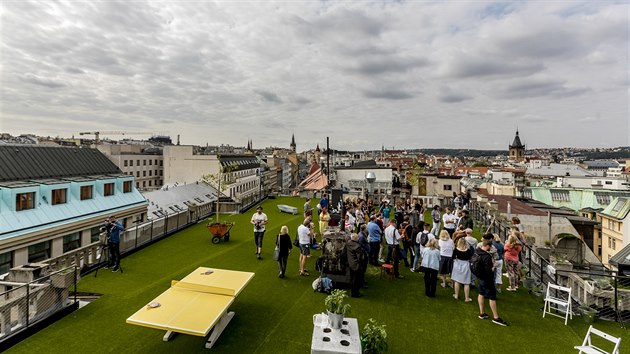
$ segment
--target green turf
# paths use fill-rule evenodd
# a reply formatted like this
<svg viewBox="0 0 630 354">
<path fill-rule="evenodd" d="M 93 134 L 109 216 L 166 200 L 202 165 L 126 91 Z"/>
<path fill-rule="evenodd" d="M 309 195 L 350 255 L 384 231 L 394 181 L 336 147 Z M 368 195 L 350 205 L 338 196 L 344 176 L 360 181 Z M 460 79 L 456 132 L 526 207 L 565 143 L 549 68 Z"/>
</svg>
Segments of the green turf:
<svg viewBox="0 0 630 354">
<path fill-rule="evenodd" d="M 284 280 L 277 277 L 277 264 L 271 258 L 275 236 L 282 225 L 288 225 L 293 236 L 302 215 L 278 214 L 275 204 L 290 204 L 302 210 L 303 198 L 281 198 L 264 202 L 269 221 L 264 242 L 263 260 L 255 260 L 252 227 L 249 221 L 252 212 L 223 218 L 235 222 L 230 242 L 213 245 L 204 223 L 193 226 L 123 259 L 124 274 L 101 270 L 96 279 L 92 273 L 80 280 L 79 291 L 105 294 L 101 298 L 55 323 L 12 348 L 10 353 L 207 353 L 203 338 L 180 334 L 169 342 L 162 342 L 163 331 L 126 324 L 125 319 L 169 287 L 171 279 L 180 279 L 199 266 L 213 267 L 256 272 L 255 276 L 230 308 L 237 314 L 211 351 L 217 353 L 309 353 L 312 332 L 312 315 L 323 310 L 324 294 L 314 293 L 311 287 L 314 276 L 300 277 L 297 271 L 298 253 L 294 251 L 289 259 L 288 276 Z M 422 276 L 403 269 L 404 280 L 379 279 L 379 269 L 371 267 L 367 275 L 368 286 L 362 298 L 349 300 L 352 306 L 350 317 L 357 317 L 361 327 L 370 317 L 387 324 L 388 340 L 391 353 L 574 353 L 573 346 L 580 344 L 588 326 L 578 317 L 565 326 L 562 320 L 554 317 L 542 319 L 541 301 L 523 291 L 501 294 L 498 303 L 500 314 L 512 326 L 501 327 L 477 318 L 478 305 L 454 301 L 450 289 L 439 288 L 436 299 L 425 298 Z M 615 323 L 600 321 L 595 326 L 613 335 L 625 337 L 626 333 Z M 307 266 L 311 270 L 315 261 L 312 257 Z"/>
</svg>

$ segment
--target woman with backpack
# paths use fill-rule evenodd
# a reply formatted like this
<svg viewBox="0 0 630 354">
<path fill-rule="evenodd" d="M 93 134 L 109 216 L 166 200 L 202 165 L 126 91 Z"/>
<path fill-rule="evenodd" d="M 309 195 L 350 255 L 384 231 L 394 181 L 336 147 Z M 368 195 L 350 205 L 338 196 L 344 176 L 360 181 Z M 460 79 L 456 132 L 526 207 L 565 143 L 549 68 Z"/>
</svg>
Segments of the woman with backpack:
<svg viewBox="0 0 630 354">
<path fill-rule="evenodd" d="M 519 253 L 520 254 L 522 247 L 518 239 L 518 235 L 514 235 L 519 232 L 514 232 L 508 239 L 504 246 L 504 259 L 508 275 L 509 283 L 509 287 L 505 290 L 514 292 L 517 291 L 520 280 Z"/>
<path fill-rule="evenodd" d="M 466 238 L 460 238 L 457 243 L 457 247 L 453 250 L 453 268 L 451 278 L 454 283 L 454 292 L 453 297 L 458 300 L 460 285 L 463 285 L 464 290 L 465 302 L 473 302 L 469 295 L 470 293 L 471 272 L 469 262 L 473 251 L 469 246 L 465 239 Z"/>
</svg>

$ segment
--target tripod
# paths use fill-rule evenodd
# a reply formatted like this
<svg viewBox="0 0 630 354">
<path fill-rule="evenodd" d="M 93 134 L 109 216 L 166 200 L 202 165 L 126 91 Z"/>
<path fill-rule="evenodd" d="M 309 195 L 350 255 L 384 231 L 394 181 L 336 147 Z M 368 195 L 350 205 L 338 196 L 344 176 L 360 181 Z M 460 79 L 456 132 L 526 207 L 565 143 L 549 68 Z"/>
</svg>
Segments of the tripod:
<svg viewBox="0 0 630 354">
<path fill-rule="evenodd" d="M 95 273 L 95 277 L 97 277 L 99 269 L 103 266 L 101 264 L 103 260 L 103 256 L 107 251 L 107 256 L 105 260 L 107 262 L 109 262 L 109 256 L 110 258 L 108 243 L 105 241 L 101 241 L 101 244 L 99 248 L 100 252 L 99 258 L 97 264 L 97 268 Z M 123 273 L 123 269 L 121 265 L 120 264 L 120 259 L 118 259 L 118 263 L 119 263 L 118 267 L 121 273 Z"/>
</svg>

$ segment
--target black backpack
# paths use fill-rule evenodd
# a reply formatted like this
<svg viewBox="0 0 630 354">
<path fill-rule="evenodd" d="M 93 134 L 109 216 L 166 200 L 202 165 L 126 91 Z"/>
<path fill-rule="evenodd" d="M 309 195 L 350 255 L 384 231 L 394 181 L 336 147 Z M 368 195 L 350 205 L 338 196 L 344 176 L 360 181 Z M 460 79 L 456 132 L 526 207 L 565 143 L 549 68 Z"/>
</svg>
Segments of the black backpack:
<svg viewBox="0 0 630 354">
<path fill-rule="evenodd" d="M 420 236 L 420 245 L 425 247 L 428 241 L 428 233 L 423 231 Z"/>
<path fill-rule="evenodd" d="M 483 278 L 485 276 L 485 272 L 483 263 L 480 255 L 476 252 L 475 251 L 469 261 L 470 269 L 473 275 L 474 275 L 479 278 Z"/>
</svg>

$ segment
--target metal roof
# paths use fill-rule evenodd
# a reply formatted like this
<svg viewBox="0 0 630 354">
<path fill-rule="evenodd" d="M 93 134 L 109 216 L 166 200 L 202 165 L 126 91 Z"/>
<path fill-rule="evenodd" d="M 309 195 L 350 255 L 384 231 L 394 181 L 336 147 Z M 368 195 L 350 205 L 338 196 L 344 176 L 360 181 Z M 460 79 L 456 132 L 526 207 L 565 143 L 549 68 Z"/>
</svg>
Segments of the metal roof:
<svg viewBox="0 0 630 354">
<path fill-rule="evenodd" d="M 628 245 L 627 245 L 614 255 L 609 261 L 609 263 L 616 265 L 624 264 L 626 265 L 630 264 L 630 244 Z"/>
<path fill-rule="evenodd" d="M 51 179 L 91 175 L 117 175 L 122 173 L 117 166 L 98 150 L 85 148 L 40 146 L 26 145 L 1 145 L 0 150 L 0 182 L 40 179 Z"/>
</svg>

